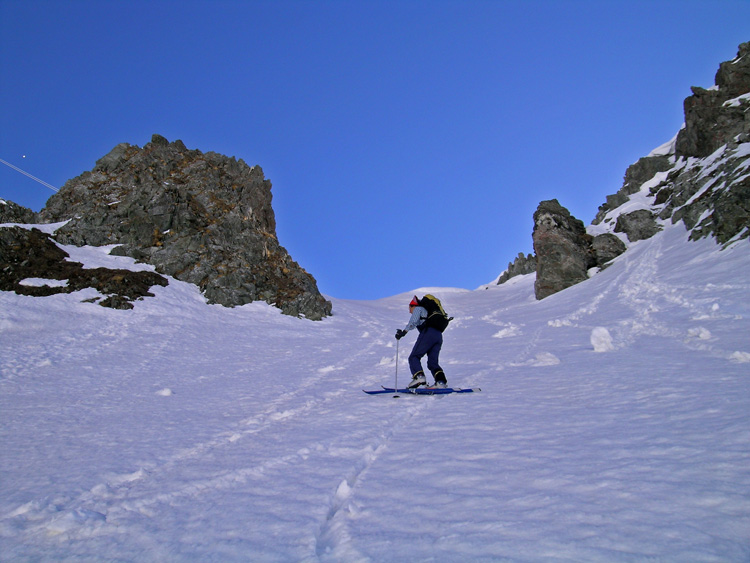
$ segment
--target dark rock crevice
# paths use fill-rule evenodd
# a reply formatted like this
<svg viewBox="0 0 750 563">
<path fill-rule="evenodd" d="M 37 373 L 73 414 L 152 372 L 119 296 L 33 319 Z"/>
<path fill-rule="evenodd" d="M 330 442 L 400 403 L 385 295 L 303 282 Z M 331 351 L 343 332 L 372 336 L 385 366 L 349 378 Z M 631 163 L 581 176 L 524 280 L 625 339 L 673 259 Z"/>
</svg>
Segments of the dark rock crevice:
<svg viewBox="0 0 750 563">
<path fill-rule="evenodd" d="M 37 229 L 28 230 L 20 227 L 0 227 L 0 291 L 13 291 L 21 295 L 36 296 L 47 296 L 62 293 L 71 293 L 88 288 L 93 288 L 106 297 L 98 303 L 103 306 L 118 309 L 133 309 L 132 302 L 154 294 L 149 289 L 155 285 L 164 286 L 168 284 L 167 279 L 154 272 L 101 268 L 85 269 L 81 263 L 66 260 L 70 256 L 63 250 L 46 234 Z M 53 283 L 28 285 L 22 282 L 33 278 L 46 280 L 65 281 L 64 284 Z"/>
</svg>

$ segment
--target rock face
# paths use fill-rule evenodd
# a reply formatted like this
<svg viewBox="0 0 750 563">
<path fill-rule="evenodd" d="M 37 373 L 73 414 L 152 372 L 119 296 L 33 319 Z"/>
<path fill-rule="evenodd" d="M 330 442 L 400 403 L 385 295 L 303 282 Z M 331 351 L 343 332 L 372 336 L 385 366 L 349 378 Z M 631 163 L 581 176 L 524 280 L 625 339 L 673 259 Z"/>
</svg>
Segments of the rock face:
<svg viewBox="0 0 750 563">
<path fill-rule="evenodd" d="M 536 270 L 535 295 L 537 299 L 542 299 L 587 279 L 589 270 L 596 267 L 606 268 L 607 264 L 626 250 L 625 244 L 615 235 L 606 233 L 594 237 L 588 234 L 582 221 L 575 218 L 556 200 L 549 200 L 540 203 L 534 215 L 534 230 L 532 235 L 536 257 Z"/>
<path fill-rule="evenodd" d="M 537 275 L 535 283 L 535 294 L 537 299 L 541 299 L 587 279 L 589 269 L 597 264 L 591 247 L 592 237 L 588 235 L 582 222 L 571 215 L 568 210 L 561 206 L 557 200 L 541 201 L 534 215 L 533 245 L 537 259 Z"/>
<path fill-rule="evenodd" d="M 155 134 L 150 142 L 142 148 L 123 143 L 99 160 L 93 170 L 67 182 L 38 215 L 45 222 L 69 220 L 67 224 L 56 232 L 56 239 L 66 244 L 93 245 L 118 244 L 112 254 L 126 255 L 154 265 L 159 272 L 199 286 L 209 302 L 230 307 L 260 300 L 276 305 L 285 314 L 317 320 L 331 314 L 331 303 L 322 297 L 312 276 L 301 268 L 277 241 L 274 211 L 271 206 L 271 184 L 259 166 L 250 167 L 242 161 L 214 153 L 187 149 L 181 141 L 170 142 Z"/>
<path fill-rule="evenodd" d="M 725 145 L 707 158 L 679 160 L 674 167 L 675 176 L 672 181 L 651 190 L 650 194 L 654 199 L 654 212 L 663 220 L 670 219 L 672 223 L 682 222 L 690 232 L 690 239 L 695 240 L 711 235 L 721 244 L 726 244 L 736 238 L 745 240 L 750 234 L 750 178 L 747 173 L 750 162 L 750 141 L 735 146 Z M 750 113 L 750 96 L 746 107 Z"/>
<path fill-rule="evenodd" d="M 736 59 L 721 64 L 715 78 L 715 86 L 710 89 L 692 87 L 693 94 L 684 101 L 685 125 L 673 140 L 628 168 L 622 188 L 601 206 L 593 223 L 625 233 L 631 242 L 651 237 L 661 229 L 660 221 L 683 222 L 692 240 L 712 235 L 721 245 L 750 237 L 750 100 L 750 42 L 741 44 Z M 636 194 L 638 203 L 634 204 L 632 196 Z"/>
<path fill-rule="evenodd" d="M 750 92 L 750 42 L 739 45 L 738 55 L 734 60 L 721 63 L 715 77 L 715 88 L 708 90 L 696 87 L 692 88 L 693 95 L 684 100 L 685 126 L 678 134 L 675 147 L 676 157 L 688 157 L 705 158 L 724 145 L 734 143 L 740 135 L 747 142 L 748 127 L 750 120 L 748 113 L 748 100 L 737 99 Z"/>
<path fill-rule="evenodd" d="M 19 227 L 0 228 L 0 291 L 13 291 L 19 294 L 34 296 L 45 296 L 61 293 L 71 293 L 89 287 L 95 288 L 102 294 L 108 296 L 98 304 L 107 307 L 121 309 L 133 309 L 132 301 L 154 295 L 148 291 L 154 285 L 166 286 L 168 281 L 164 277 L 152 272 L 100 268 L 86 269 L 79 263 L 65 260 L 69 255 L 52 241 L 49 236 L 36 229 L 27 230 Z M 66 281 L 62 285 L 52 282 L 27 285 L 22 282 L 32 278 L 47 280 Z"/>
</svg>

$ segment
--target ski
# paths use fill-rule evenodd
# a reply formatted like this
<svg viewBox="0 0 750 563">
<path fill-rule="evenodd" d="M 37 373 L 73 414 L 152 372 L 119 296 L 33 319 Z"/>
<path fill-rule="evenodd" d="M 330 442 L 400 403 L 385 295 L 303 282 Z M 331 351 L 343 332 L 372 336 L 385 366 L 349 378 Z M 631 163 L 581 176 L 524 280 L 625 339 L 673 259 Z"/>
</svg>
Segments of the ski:
<svg viewBox="0 0 750 563">
<path fill-rule="evenodd" d="M 376 390 L 362 390 L 368 394 L 375 394 L 398 393 L 420 395 L 433 395 L 459 393 L 471 393 L 481 391 L 481 388 L 453 388 L 419 387 L 411 389 L 409 388 L 396 388 L 382 387 L 382 389 Z"/>
<path fill-rule="evenodd" d="M 422 386 L 413 389 L 407 388 L 393 389 L 395 388 L 382 387 L 387 392 L 393 392 L 414 394 L 427 395 L 441 394 L 462 393 L 469 393 L 481 391 L 479 388 L 452 388 L 448 387 L 444 388 L 434 387 L 426 387 Z"/>
</svg>

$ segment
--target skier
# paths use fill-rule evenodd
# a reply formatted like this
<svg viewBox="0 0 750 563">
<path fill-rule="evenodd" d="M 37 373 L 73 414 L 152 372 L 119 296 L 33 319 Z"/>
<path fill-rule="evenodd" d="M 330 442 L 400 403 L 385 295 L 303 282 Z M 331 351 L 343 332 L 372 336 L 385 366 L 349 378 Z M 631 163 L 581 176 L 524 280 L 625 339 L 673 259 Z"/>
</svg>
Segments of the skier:
<svg viewBox="0 0 750 563">
<path fill-rule="evenodd" d="M 435 380 L 434 387 L 445 388 L 447 384 L 446 377 L 438 362 L 443 340 L 442 331 L 425 322 L 428 317 L 428 310 L 421 305 L 418 299 L 415 295 L 409 305 L 411 317 L 405 328 L 397 330 L 395 336 L 398 341 L 411 330 L 417 328 L 419 334 L 409 357 L 409 367 L 413 378 L 407 387 L 411 389 L 426 384 L 426 379 L 421 363 L 421 359 L 426 353 L 427 357 L 427 366 Z"/>
</svg>

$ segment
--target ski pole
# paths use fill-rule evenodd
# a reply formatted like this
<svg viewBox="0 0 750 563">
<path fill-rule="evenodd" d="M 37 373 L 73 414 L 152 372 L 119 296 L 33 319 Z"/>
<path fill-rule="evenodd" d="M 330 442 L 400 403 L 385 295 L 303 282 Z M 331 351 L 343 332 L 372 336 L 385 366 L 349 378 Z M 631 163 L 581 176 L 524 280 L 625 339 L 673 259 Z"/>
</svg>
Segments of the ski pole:
<svg viewBox="0 0 750 563">
<path fill-rule="evenodd" d="M 398 392 L 398 366 L 399 344 L 399 339 L 397 339 L 396 350 L 396 357 L 395 378 L 395 382 L 394 387 L 395 391 L 394 398 L 398 398 L 399 397 Z"/>
</svg>

